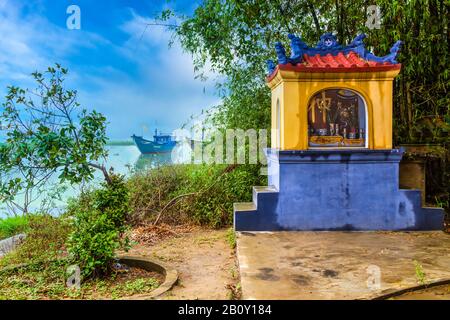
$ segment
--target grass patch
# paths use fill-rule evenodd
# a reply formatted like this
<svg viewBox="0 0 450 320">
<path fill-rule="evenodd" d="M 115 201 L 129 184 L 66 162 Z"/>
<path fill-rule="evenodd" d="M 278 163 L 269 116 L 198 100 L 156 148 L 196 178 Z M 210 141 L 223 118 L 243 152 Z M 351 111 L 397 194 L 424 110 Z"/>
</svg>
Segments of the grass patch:
<svg viewBox="0 0 450 320">
<path fill-rule="evenodd" d="M 0 272 L 0 300 L 7 300 L 66 299 L 117 299 L 138 294 L 144 294 L 149 293 L 160 286 L 161 281 L 158 277 L 138 276 L 127 279 L 129 277 L 118 273 L 113 273 L 107 277 L 92 279 L 82 283 L 80 289 L 66 287 L 66 278 L 67 262 L 63 260 L 50 261 L 52 262 L 30 264 L 26 267 L 14 270 Z"/>
<path fill-rule="evenodd" d="M 47 297 L 50 299 L 55 299 L 63 294 L 66 288 L 64 279 L 65 279 L 64 266 L 59 262 L 37 263 L 31 263 L 25 267 L 17 270 L 3 271 L 0 274 L 0 300 L 14 300 L 37 299 Z"/>
<path fill-rule="evenodd" d="M 236 248 L 236 234 L 233 227 L 229 228 L 226 235 L 226 239 L 232 250 Z"/>
<path fill-rule="evenodd" d="M 24 216 L 12 216 L 6 218 L 0 219 L 0 240 L 25 232 L 27 229 L 29 224 L 29 220 L 28 217 Z"/>
<path fill-rule="evenodd" d="M 60 258 L 65 256 L 65 242 L 70 231 L 70 227 L 68 221 L 63 218 L 55 218 L 49 215 L 37 215 L 28 217 L 27 237 L 21 245 L 14 251 L 0 259 L 0 270 L 4 268 L 19 264 L 26 264 L 26 267 L 20 268 L 16 270 L 1 271 L 0 276 L 0 299 L 36 299 L 46 297 L 51 299 L 55 299 L 63 294 L 65 290 L 65 278 L 66 262 Z"/>
</svg>

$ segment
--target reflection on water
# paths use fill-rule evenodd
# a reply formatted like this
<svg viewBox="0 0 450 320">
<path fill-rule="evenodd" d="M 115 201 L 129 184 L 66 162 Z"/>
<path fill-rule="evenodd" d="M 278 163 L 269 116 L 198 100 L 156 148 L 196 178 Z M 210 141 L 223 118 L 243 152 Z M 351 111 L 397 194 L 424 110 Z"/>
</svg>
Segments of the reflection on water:
<svg viewBox="0 0 450 320">
<path fill-rule="evenodd" d="M 141 154 L 137 148 L 134 146 L 109 146 L 108 149 L 109 156 L 105 163 L 107 168 L 113 167 L 115 172 L 129 176 L 131 173 L 143 171 L 156 168 L 162 165 L 171 164 L 171 153 Z"/>
<path fill-rule="evenodd" d="M 134 165 L 134 168 L 136 172 L 145 171 L 143 170 L 153 169 L 162 166 L 162 165 L 171 164 L 171 153 L 169 152 L 170 153 L 152 154 L 141 154 L 138 158 Z"/>
<path fill-rule="evenodd" d="M 171 153 L 151 154 L 141 154 L 135 145 L 129 145 L 127 146 L 108 146 L 108 156 L 105 162 L 107 168 L 113 168 L 115 173 L 123 174 L 129 176 L 133 173 L 141 172 L 145 170 L 154 169 L 165 164 L 171 164 Z M 80 191 L 80 186 L 71 186 L 67 185 L 67 190 L 61 195 L 61 199 L 52 198 L 55 206 L 55 212 L 60 212 L 65 206 L 67 202 L 67 199 L 78 195 Z M 44 193 L 31 205 L 32 211 L 39 210 L 45 200 L 48 199 L 52 190 L 48 190 L 47 195 Z M 101 173 L 97 171 L 95 174 L 95 179 L 89 185 L 97 185 L 104 179 Z M 61 186 L 58 180 L 58 176 L 56 173 L 46 185 L 51 186 Z M 7 215 L 8 210 L 5 204 L 0 204 L 0 218 Z M 23 203 L 23 197 L 18 196 L 16 200 L 20 203 Z"/>
</svg>

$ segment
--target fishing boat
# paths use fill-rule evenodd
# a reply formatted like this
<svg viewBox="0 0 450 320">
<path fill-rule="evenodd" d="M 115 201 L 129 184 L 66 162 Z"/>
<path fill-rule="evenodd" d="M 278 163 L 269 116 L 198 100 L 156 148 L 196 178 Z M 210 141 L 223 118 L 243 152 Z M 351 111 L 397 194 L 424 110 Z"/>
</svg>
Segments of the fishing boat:
<svg viewBox="0 0 450 320">
<path fill-rule="evenodd" d="M 156 129 L 153 137 L 153 141 L 143 138 L 143 136 L 137 136 L 133 133 L 132 138 L 137 147 L 142 154 L 157 153 L 162 153 L 171 152 L 176 145 L 176 140 L 175 142 L 170 134 L 162 134 L 160 131 L 159 135 Z"/>
</svg>

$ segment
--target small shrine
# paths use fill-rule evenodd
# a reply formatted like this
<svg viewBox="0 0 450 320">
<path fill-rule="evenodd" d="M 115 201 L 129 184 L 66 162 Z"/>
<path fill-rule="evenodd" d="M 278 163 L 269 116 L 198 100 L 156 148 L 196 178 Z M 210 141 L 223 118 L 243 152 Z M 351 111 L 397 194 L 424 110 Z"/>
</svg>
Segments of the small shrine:
<svg viewBox="0 0 450 320">
<path fill-rule="evenodd" d="M 365 34 L 359 35 L 347 46 L 340 45 L 332 33 L 322 35 L 316 47 L 309 47 L 299 36 L 289 35 L 291 50 L 290 57 L 281 43 L 274 44 L 278 62 L 268 61 L 269 74 L 266 81 L 272 92 L 272 127 L 271 148 L 266 150 L 269 175 L 267 187 L 253 187 L 253 203 L 235 203 L 235 229 L 240 231 L 301 230 L 427 230 L 442 229 L 444 211 L 440 208 L 422 208 L 420 190 L 399 190 L 399 164 L 404 150 L 393 148 L 392 140 L 393 98 L 393 81 L 402 68 L 396 60 L 402 41 L 397 41 L 386 56 L 379 57 L 366 50 L 364 43 Z"/>
</svg>

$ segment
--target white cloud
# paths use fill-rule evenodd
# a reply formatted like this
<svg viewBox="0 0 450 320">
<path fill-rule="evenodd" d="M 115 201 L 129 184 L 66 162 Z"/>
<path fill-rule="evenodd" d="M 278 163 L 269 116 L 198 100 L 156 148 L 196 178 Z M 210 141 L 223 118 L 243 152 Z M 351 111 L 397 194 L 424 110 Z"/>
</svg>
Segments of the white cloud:
<svg viewBox="0 0 450 320">
<path fill-rule="evenodd" d="M 169 50 L 168 43 L 172 34 L 161 27 L 148 27 L 144 34 L 145 24 L 152 20 L 132 12 L 131 19 L 116 27 L 130 37 L 123 43 L 114 43 L 97 34 L 83 30 L 67 30 L 64 25 L 58 26 L 48 21 L 39 10 L 27 10 L 27 16 L 23 16 L 23 6 L 12 1 L 0 0 L 0 77 L 0 91 L 8 84 L 17 82 L 21 85 L 28 86 L 29 74 L 35 70 L 41 70 L 57 61 L 70 68 L 70 84 L 79 90 L 80 99 L 84 106 L 96 109 L 106 115 L 110 123 L 109 130 L 113 138 L 123 138 L 138 130 L 143 122 L 154 127 L 156 119 L 161 129 L 170 130 L 177 128 L 192 114 L 198 114 L 202 109 L 218 103 L 218 99 L 213 94 L 212 83 L 196 80 L 191 57 L 176 44 Z M 72 58 L 87 48 L 99 56 L 115 53 L 124 60 L 126 67 L 120 64 L 115 65 L 113 60 L 110 65 L 93 62 L 82 65 Z M 216 76 L 211 72 L 211 78 Z M 96 52 L 96 49 L 105 51 Z"/>
<path fill-rule="evenodd" d="M 154 25 L 156 20 L 138 15 L 135 11 L 131 10 L 131 16 L 133 17 L 119 28 L 130 36 L 129 40 L 124 44 L 123 51 L 125 55 L 142 65 L 142 70 L 147 73 L 150 74 L 154 66 L 158 66 L 160 70 L 160 75 L 165 80 L 177 83 L 186 83 L 193 82 L 196 76 L 191 56 L 183 50 L 177 41 L 173 41 L 172 46 L 168 47 L 173 37 L 172 33 L 166 26 Z M 204 67 L 204 74 L 210 81 L 215 79 L 219 76 L 210 70 L 209 64 Z M 181 21 L 175 18 L 164 23 L 171 25 L 179 25 Z M 159 48 L 157 55 L 154 55 L 153 48 Z"/>
<path fill-rule="evenodd" d="M 83 48 L 92 48 L 96 46 L 110 44 L 109 41 L 96 34 L 81 30 L 68 30 L 64 25 L 58 26 L 49 22 L 48 20 L 39 14 L 40 11 L 38 7 L 26 10 L 27 14 L 22 14 L 26 5 L 19 2 L 8 0 L 0 0 L 0 33 L 2 36 L 0 39 L 0 72 L 12 79 L 22 79 L 28 77 L 30 73 L 35 70 L 44 68 L 58 60 L 60 61 Z"/>
</svg>

